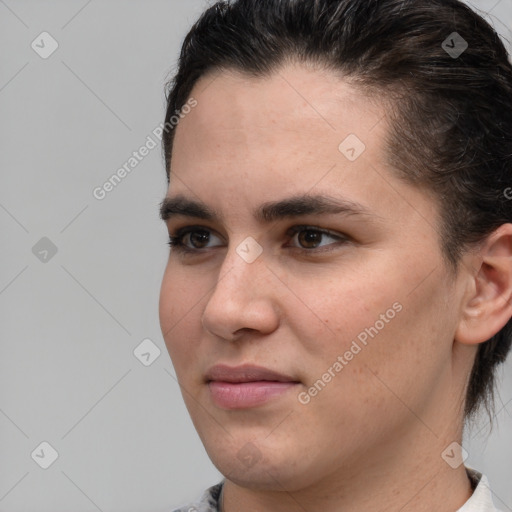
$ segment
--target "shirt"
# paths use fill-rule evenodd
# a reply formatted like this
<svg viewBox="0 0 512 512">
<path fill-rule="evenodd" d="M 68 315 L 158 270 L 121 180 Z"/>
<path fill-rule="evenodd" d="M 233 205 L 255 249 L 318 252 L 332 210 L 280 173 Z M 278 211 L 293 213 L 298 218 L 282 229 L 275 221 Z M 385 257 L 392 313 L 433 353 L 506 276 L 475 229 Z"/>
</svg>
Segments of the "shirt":
<svg viewBox="0 0 512 512">
<path fill-rule="evenodd" d="M 474 490 L 472 495 L 466 503 L 455 512 L 501 512 L 494 505 L 489 484 L 486 476 L 471 468 L 465 468 Z M 219 500 L 224 480 L 207 489 L 199 500 L 188 505 L 175 510 L 172 512 L 220 512 L 220 507 Z"/>
</svg>

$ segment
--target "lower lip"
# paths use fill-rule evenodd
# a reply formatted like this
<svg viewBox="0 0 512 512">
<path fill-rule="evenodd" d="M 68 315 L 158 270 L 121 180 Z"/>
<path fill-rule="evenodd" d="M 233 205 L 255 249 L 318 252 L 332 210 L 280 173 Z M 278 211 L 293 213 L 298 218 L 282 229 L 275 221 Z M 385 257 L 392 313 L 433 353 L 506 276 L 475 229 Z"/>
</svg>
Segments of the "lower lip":
<svg viewBox="0 0 512 512">
<path fill-rule="evenodd" d="M 212 399 L 217 406 L 228 409 L 233 409 L 254 407 L 265 403 L 285 393 L 298 384 L 295 382 L 259 381 L 239 383 L 234 383 L 219 381 L 210 381 L 209 386 Z"/>
</svg>

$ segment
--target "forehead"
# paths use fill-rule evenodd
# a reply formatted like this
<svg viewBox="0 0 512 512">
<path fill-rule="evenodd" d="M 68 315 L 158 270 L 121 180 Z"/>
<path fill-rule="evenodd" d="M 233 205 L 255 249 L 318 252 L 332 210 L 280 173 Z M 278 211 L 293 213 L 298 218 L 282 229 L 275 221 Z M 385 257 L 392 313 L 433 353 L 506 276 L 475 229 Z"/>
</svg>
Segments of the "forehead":
<svg viewBox="0 0 512 512">
<path fill-rule="evenodd" d="M 253 157 L 264 158 L 265 153 L 272 153 L 274 159 L 281 156 L 287 159 L 296 158 L 339 156 L 338 146 L 349 134 L 355 134 L 368 145 L 380 148 L 384 127 L 385 109 L 377 101 L 373 101 L 348 82 L 321 68 L 296 64 L 289 64 L 264 77 L 251 77 L 235 71 L 218 71 L 203 77 L 196 84 L 191 94 L 197 101 L 197 105 L 178 125 L 175 136 L 175 150 L 179 151 L 182 146 L 188 148 L 188 156 L 205 156 L 206 151 L 220 159 L 219 147 L 232 156 L 244 153 L 244 160 L 249 161 Z M 180 158 L 173 150 L 173 158 Z"/>
<path fill-rule="evenodd" d="M 202 115 L 217 117 L 219 113 L 215 107 L 217 102 L 223 102 L 229 105 L 222 114 L 234 120 L 237 116 L 231 115 L 241 108 L 243 112 L 250 112 L 253 118 L 263 120 L 267 119 L 269 114 L 275 119 L 284 115 L 286 119 L 309 118 L 313 121 L 323 120 L 329 122 L 322 108 L 331 105 L 358 106 L 362 93 L 345 80 L 322 68 L 290 63 L 265 76 L 256 77 L 233 70 L 217 71 L 200 79 L 193 88 L 205 101 L 202 111 Z"/>
</svg>

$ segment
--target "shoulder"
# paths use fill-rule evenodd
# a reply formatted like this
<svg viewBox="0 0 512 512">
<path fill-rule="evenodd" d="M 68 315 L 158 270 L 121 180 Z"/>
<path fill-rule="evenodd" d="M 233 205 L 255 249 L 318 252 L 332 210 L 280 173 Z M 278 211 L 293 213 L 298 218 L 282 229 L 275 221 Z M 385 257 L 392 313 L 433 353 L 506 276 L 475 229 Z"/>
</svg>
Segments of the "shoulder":
<svg viewBox="0 0 512 512">
<path fill-rule="evenodd" d="M 205 490 L 200 499 L 194 502 L 174 510 L 173 512 L 219 512 L 219 498 L 224 481 L 221 481 Z"/>
</svg>

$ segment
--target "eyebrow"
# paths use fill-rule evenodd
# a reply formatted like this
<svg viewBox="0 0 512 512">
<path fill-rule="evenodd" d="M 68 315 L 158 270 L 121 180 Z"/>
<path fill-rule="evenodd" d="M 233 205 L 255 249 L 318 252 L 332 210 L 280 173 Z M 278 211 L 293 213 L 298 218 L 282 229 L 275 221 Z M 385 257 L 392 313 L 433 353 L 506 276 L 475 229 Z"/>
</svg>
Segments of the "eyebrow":
<svg viewBox="0 0 512 512">
<path fill-rule="evenodd" d="M 336 214 L 364 216 L 376 216 L 368 208 L 356 202 L 331 196 L 303 194 L 277 201 L 263 203 L 253 213 L 255 218 L 261 223 L 270 223 L 282 219 L 307 215 L 322 214 Z M 222 216 L 202 202 L 186 198 L 185 196 L 180 195 L 173 197 L 166 197 L 160 204 L 160 216 L 162 220 L 166 221 L 173 217 L 178 216 L 190 217 L 213 221 L 219 221 Z"/>
</svg>

